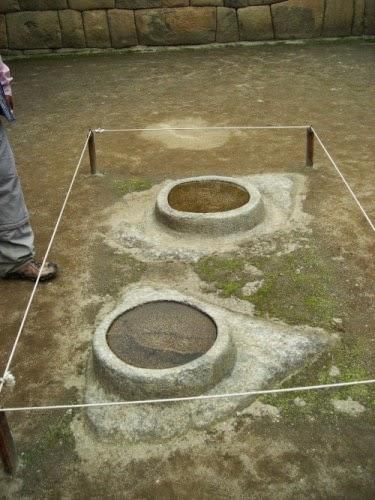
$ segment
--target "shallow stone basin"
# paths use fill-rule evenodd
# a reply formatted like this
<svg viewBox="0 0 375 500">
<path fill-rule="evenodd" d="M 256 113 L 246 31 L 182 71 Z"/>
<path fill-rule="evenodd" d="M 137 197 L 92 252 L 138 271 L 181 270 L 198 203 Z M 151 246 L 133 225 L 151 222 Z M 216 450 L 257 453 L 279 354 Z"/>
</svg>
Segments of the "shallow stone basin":
<svg viewBox="0 0 375 500">
<path fill-rule="evenodd" d="M 235 349 L 230 332 L 230 326 L 220 318 L 216 319 L 213 315 L 211 309 L 201 302 L 190 299 L 177 301 L 173 292 L 156 292 L 138 297 L 134 302 L 126 301 L 104 318 L 95 332 L 93 343 L 93 368 L 96 380 L 106 389 L 121 398 L 128 400 L 193 395 L 198 395 L 212 388 L 231 372 L 235 362 Z"/>
<path fill-rule="evenodd" d="M 157 219 L 167 226 L 177 231 L 189 233 L 220 235 L 249 230 L 261 222 L 264 216 L 264 204 L 259 190 L 249 182 L 228 177 L 220 176 L 202 176 L 167 182 L 158 194 L 155 209 Z"/>
<path fill-rule="evenodd" d="M 188 363 L 201 356 L 211 348 L 217 337 L 217 328 L 215 323 L 209 316 L 191 305 L 165 300 L 149 302 L 131 309 L 118 317 L 110 326 L 107 336 L 107 341 L 110 348 L 117 356 L 125 362 L 141 368 L 158 369 L 170 368 Z"/>
</svg>

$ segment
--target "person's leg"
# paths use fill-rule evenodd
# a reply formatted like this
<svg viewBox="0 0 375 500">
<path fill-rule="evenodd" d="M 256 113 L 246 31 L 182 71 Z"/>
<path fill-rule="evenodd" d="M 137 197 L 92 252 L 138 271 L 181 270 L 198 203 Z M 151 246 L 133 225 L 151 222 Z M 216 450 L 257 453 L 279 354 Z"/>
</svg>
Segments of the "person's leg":
<svg viewBox="0 0 375 500">
<path fill-rule="evenodd" d="M 0 122 L 0 277 L 35 280 L 41 266 L 33 260 L 34 254 L 34 237 L 29 221 L 29 216 L 25 203 L 19 178 L 17 172 L 12 151 L 4 129 Z M 57 267 L 53 264 L 47 264 L 42 272 L 42 280 L 52 279 L 56 274 Z"/>
<path fill-rule="evenodd" d="M 0 276 L 4 277 L 9 273 L 16 271 L 20 267 L 27 263 L 32 261 L 34 256 L 34 237 L 32 229 L 29 223 L 27 223 L 22 226 L 15 229 L 0 231 Z"/>
<path fill-rule="evenodd" d="M 17 172 L 14 157 L 4 128 L 0 122 L 0 231 L 4 231 L 20 227 L 27 223 L 29 219 L 29 215 L 25 203 L 19 178 Z"/>
</svg>

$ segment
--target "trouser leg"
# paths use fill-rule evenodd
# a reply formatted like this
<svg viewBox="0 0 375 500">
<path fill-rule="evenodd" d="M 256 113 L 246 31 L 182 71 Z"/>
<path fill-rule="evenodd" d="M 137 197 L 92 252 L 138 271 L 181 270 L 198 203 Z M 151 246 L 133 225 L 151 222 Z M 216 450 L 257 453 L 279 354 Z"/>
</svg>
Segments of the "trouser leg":
<svg viewBox="0 0 375 500">
<path fill-rule="evenodd" d="M 29 218 L 15 164 L 13 154 L 4 129 L 0 122 L 0 276 L 4 276 L 32 258 L 34 254 L 33 239 L 33 233 L 28 220 Z"/>
<path fill-rule="evenodd" d="M 25 263 L 33 259 L 34 255 L 34 237 L 32 229 L 28 222 L 21 227 L 5 231 L 0 231 L 0 276 L 3 277 L 8 273 L 12 272 Z"/>
</svg>

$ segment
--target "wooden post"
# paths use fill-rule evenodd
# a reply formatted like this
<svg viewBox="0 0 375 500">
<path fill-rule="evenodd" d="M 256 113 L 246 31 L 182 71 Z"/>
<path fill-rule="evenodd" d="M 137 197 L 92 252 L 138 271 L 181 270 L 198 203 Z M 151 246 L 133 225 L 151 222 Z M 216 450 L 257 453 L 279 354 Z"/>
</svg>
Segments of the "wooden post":
<svg viewBox="0 0 375 500">
<path fill-rule="evenodd" d="M 0 452 L 1 458 L 3 462 L 5 472 L 8 474 L 12 474 L 15 472 L 17 461 L 17 459 L 14 441 L 11 433 L 5 411 L 0 411 Z"/>
<path fill-rule="evenodd" d="M 313 130 L 312 127 L 308 127 L 307 130 L 307 137 L 306 158 L 306 166 L 309 167 L 313 167 L 314 161 L 314 139 L 315 135 Z"/>
<path fill-rule="evenodd" d="M 95 138 L 94 131 L 90 129 L 89 132 L 89 137 L 88 146 L 90 163 L 91 175 L 95 175 L 97 171 L 97 160 L 96 155 Z"/>
</svg>

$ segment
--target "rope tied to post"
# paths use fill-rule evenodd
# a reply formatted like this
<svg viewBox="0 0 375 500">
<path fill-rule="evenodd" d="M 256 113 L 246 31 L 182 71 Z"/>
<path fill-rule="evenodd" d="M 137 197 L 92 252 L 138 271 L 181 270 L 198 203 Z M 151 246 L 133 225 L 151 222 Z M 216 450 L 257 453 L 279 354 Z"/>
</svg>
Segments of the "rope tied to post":
<svg viewBox="0 0 375 500">
<path fill-rule="evenodd" d="M 10 389 L 13 390 L 16 384 L 16 379 L 14 375 L 8 369 L 3 376 L 4 377 L 0 377 L 0 383 L 2 386 Z"/>
</svg>

